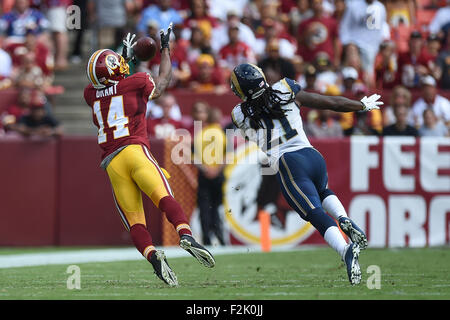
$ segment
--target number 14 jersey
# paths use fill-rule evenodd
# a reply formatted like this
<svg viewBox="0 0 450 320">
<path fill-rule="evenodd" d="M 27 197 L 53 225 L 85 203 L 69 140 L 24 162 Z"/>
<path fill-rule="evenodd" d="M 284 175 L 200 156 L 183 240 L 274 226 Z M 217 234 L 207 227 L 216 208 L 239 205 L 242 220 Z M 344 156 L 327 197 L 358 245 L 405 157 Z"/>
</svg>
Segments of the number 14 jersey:
<svg viewBox="0 0 450 320">
<path fill-rule="evenodd" d="M 285 116 L 280 119 L 271 119 L 267 117 L 262 119 L 263 128 L 256 130 L 252 129 L 250 123 L 250 119 L 244 116 L 240 104 L 234 107 L 231 113 L 233 123 L 248 139 L 257 143 L 261 150 L 265 152 L 271 165 L 277 161 L 282 154 L 307 147 L 312 147 L 303 129 L 302 119 L 300 115 L 299 107 L 295 100 L 285 105 L 280 106 L 285 112 Z M 300 85 L 292 79 L 284 78 L 272 85 L 272 88 L 282 93 L 277 94 L 281 99 L 286 100 L 294 98 L 301 89 Z"/>
<path fill-rule="evenodd" d="M 118 84 L 103 89 L 97 90 L 90 84 L 84 89 L 84 97 L 88 105 L 92 108 L 93 114 L 93 121 L 98 129 L 98 142 L 103 151 L 102 156 L 102 160 L 109 155 L 118 149 L 127 145 L 136 144 L 140 144 L 149 148 L 149 143 L 145 117 L 146 113 L 147 103 L 152 97 L 155 87 L 154 81 L 148 73 L 139 72 L 124 79 L 120 80 Z"/>
</svg>

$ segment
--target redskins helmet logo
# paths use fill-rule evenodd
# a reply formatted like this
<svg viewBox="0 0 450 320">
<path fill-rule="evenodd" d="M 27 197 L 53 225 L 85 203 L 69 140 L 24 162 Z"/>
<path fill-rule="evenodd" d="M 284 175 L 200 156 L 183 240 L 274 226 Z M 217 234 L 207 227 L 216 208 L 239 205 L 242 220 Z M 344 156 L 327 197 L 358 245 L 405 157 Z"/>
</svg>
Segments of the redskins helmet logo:
<svg viewBox="0 0 450 320">
<path fill-rule="evenodd" d="M 120 67 L 120 63 L 116 56 L 112 54 L 110 54 L 106 56 L 105 61 L 107 67 L 110 74 L 111 75 L 115 72 L 113 71 L 119 67 Z"/>
</svg>

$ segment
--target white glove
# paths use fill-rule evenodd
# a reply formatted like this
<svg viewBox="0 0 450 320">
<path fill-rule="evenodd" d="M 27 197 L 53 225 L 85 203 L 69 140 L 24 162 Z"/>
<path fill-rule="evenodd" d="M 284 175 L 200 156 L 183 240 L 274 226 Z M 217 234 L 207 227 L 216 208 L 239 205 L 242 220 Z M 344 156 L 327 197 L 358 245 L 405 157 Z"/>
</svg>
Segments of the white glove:
<svg viewBox="0 0 450 320">
<path fill-rule="evenodd" d="M 360 100 L 364 108 L 363 107 L 363 111 L 370 111 L 374 109 L 380 109 L 380 107 L 379 106 L 385 104 L 381 101 L 378 101 L 379 98 L 381 98 L 381 96 L 377 94 L 374 94 L 370 96 L 369 97 L 365 96 Z"/>
<path fill-rule="evenodd" d="M 133 41 L 136 36 L 135 34 L 131 35 L 131 33 L 128 33 L 126 37 L 123 41 L 124 46 L 123 48 L 122 55 L 124 58 L 124 59 L 128 61 L 129 60 L 132 58 L 131 49 L 135 46 L 137 42 L 135 40 L 134 44 Z"/>
</svg>

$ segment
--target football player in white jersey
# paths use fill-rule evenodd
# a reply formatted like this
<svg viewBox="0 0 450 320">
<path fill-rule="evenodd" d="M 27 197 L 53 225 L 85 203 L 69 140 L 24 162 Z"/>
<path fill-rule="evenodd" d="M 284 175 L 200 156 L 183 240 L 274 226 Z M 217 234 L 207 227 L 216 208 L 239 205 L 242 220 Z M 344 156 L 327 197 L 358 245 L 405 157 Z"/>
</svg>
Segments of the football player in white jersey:
<svg viewBox="0 0 450 320">
<path fill-rule="evenodd" d="M 328 187 L 328 178 L 325 160 L 322 156 L 310 143 L 303 129 L 299 106 L 305 106 L 318 109 L 328 109 L 339 112 L 372 111 L 384 103 L 379 100 L 380 96 L 376 94 L 358 101 L 336 96 L 328 96 L 302 91 L 300 86 L 293 80 L 285 78 L 270 86 L 267 82 L 264 74 L 261 69 L 251 63 L 237 65 L 231 74 L 231 87 L 234 93 L 244 101 L 233 108 L 231 115 L 234 125 L 249 139 L 254 141 L 266 153 L 270 165 L 275 169 L 284 196 L 292 208 L 305 220 L 310 222 L 319 232 L 330 246 L 337 251 L 346 265 L 350 284 L 359 284 L 361 280 L 361 273 L 358 261 L 360 250 L 367 247 L 367 238 L 363 231 L 349 218 L 342 204 L 336 196 Z M 343 232 L 351 239 L 352 243 L 348 244 L 340 232 L 335 222 L 326 212 L 337 220 Z"/>
</svg>

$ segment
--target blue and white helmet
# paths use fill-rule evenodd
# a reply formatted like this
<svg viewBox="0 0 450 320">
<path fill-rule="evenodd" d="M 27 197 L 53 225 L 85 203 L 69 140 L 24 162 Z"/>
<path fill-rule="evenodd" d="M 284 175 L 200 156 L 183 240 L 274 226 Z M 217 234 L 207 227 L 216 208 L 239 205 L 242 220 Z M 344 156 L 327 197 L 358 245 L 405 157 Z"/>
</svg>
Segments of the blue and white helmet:
<svg viewBox="0 0 450 320">
<path fill-rule="evenodd" d="M 265 76 L 263 72 L 258 66 L 248 63 L 244 63 L 239 65 L 234 68 L 231 74 L 230 79 L 231 88 L 234 93 L 240 98 L 244 101 L 256 99 L 258 97 L 265 91 L 268 86 Z"/>
</svg>

